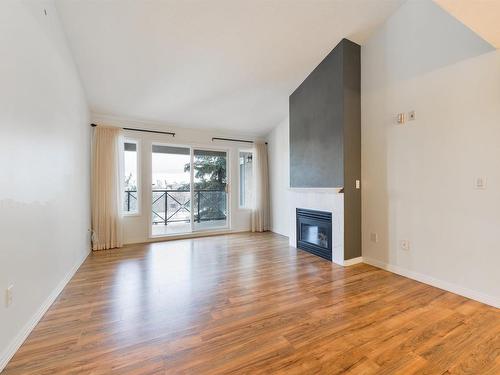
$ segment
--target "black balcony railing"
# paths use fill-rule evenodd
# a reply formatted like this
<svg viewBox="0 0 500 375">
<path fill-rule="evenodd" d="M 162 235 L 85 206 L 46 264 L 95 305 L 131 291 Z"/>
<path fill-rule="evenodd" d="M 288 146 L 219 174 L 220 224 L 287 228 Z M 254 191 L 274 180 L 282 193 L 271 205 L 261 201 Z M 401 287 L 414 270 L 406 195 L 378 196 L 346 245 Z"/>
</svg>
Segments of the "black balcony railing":
<svg viewBox="0 0 500 375">
<path fill-rule="evenodd" d="M 190 199 L 190 190 L 157 189 L 152 191 L 152 223 L 158 225 L 167 225 L 174 222 L 190 222 L 191 218 L 191 205 L 194 213 L 194 221 L 199 223 L 204 221 L 227 220 L 227 194 L 225 190 L 216 190 L 204 189 L 194 190 L 193 198 L 194 200 L 192 206 Z M 125 192 L 125 198 L 124 207 L 125 211 L 132 212 L 137 208 L 137 191 L 130 190 Z"/>
<path fill-rule="evenodd" d="M 135 190 L 125 190 L 124 204 L 123 208 L 125 212 L 137 212 L 137 191 Z"/>
</svg>

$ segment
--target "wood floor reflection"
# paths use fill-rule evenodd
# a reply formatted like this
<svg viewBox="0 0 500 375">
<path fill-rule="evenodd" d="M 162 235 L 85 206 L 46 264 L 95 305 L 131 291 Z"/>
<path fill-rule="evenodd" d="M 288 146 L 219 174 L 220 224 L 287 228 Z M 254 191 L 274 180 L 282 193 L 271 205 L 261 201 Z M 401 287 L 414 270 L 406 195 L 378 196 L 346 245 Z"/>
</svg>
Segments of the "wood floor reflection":
<svg viewBox="0 0 500 375">
<path fill-rule="evenodd" d="M 441 374 L 445 373 L 500 374 L 500 315 L 499 310 L 364 264 L 344 268 L 288 246 L 288 239 L 271 233 L 259 234 L 241 234 L 129 246 L 119 250 L 94 253 L 86 261 L 10 362 L 3 374 L 244 374 L 248 373 L 317 374 Z"/>
</svg>

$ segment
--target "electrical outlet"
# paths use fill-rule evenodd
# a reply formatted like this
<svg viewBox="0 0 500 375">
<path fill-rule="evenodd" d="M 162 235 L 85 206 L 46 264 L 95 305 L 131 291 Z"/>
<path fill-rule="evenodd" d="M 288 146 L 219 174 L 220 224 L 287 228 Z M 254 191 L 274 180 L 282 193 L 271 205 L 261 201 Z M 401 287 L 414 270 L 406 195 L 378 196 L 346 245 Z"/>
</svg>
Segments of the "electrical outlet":
<svg viewBox="0 0 500 375">
<path fill-rule="evenodd" d="M 410 249 L 410 244 L 409 240 L 401 240 L 400 245 L 400 246 L 402 250 L 409 251 Z"/>
<path fill-rule="evenodd" d="M 416 112 L 413 110 L 409 112 L 408 114 L 408 118 L 411 122 L 412 121 L 416 119 Z"/>
<path fill-rule="evenodd" d="M 373 232 L 371 233 L 370 234 L 370 240 L 375 243 L 378 243 L 378 234 L 374 232 Z"/>
<path fill-rule="evenodd" d="M 9 307 L 13 302 L 13 291 L 14 285 L 10 284 L 12 285 L 9 285 L 5 292 L 5 303 L 6 307 Z"/>
</svg>

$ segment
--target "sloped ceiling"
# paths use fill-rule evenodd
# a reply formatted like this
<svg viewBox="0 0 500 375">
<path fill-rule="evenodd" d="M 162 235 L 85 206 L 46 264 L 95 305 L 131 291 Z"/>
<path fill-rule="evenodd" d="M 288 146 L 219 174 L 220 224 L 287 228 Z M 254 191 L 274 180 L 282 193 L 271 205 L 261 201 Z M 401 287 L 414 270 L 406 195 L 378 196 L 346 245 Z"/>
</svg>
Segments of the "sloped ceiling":
<svg viewBox="0 0 500 375">
<path fill-rule="evenodd" d="M 377 26 L 386 20 L 401 4 L 402 0 L 338 0 L 334 1 L 312 0 L 231 0 L 187 1 L 183 0 L 145 1 L 113 0 L 107 1 L 61 0 L 56 3 L 78 66 L 91 108 L 94 113 L 165 124 L 195 128 L 223 129 L 258 135 L 264 134 L 287 115 L 289 95 L 336 44 L 344 37 L 361 44 Z"/>
<path fill-rule="evenodd" d="M 488 42 L 497 49 L 500 48 L 500 0 L 433 0 L 440 6 Z"/>
</svg>

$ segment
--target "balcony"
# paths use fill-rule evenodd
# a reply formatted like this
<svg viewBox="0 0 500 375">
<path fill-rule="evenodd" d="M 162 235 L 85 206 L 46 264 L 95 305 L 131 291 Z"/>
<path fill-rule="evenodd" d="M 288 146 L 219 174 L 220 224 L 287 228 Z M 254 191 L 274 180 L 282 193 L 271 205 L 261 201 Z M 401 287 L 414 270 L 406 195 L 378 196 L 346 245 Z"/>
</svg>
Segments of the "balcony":
<svg viewBox="0 0 500 375">
<path fill-rule="evenodd" d="M 176 190 L 160 189 L 158 190 L 152 190 L 152 212 L 153 235 L 170 234 L 190 231 L 191 209 L 190 190 Z M 193 191 L 193 218 L 195 229 L 208 229 L 216 227 L 226 226 L 227 222 L 227 194 L 225 190 L 213 190 L 202 189 Z M 133 212 L 137 210 L 137 190 L 126 190 L 124 200 L 124 212 Z"/>
</svg>

